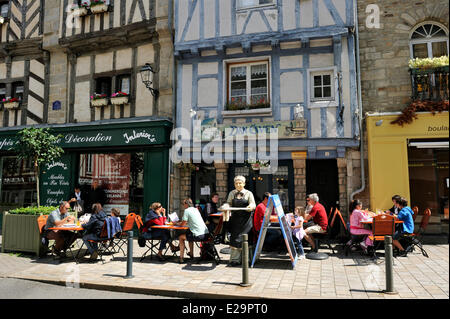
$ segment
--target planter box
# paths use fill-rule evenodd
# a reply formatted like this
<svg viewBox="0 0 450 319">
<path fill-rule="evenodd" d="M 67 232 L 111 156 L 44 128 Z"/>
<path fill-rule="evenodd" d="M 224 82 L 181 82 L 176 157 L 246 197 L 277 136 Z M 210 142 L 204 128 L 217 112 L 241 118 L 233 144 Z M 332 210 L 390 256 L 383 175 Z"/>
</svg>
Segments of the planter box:
<svg viewBox="0 0 450 319">
<path fill-rule="evenodd" d="M 24 215 L 10 214 L 7 212 L 3 212 L 2 235 L 2 253 L 6 251 L 25 252 L 31 252 L 39 256 L 40 252 L 44 250 L 44 247 L 41 242 L 37 219 L 40 216 L 32 215 Z"/>
<path fill-rule="evenodd" d="M 111 100 L 111 104 L 116 105 L 120 105 L 129 103 L 128 102 L 129 98 L 128 96 L 124 96 L 122 97 L 113 97 L 109 100 Z"/>
<path fill-rule="evenodd" d="M 19 108 L 19 102 L 4 102 L 3 104 L 6 110 L 7 109 L 15 109 Z"/>
<path fill-rule="evenodd" d="M 410 69 L 411 74 L 414 75 L 421 75 L 437 73 L 449 73 L 449 66 L 441 66 L 443 67 L 429 68 L 414 68 Z"/>
<path fill-rule="evenodd" d="M 108 105 L 108 99 L 106 98 L 101 98 L 103 99 L 99 99 L 91 100 L 91 105 L 95 107 L 106 106 Z"/>
<path fill-rule="evenodd" d="M 88 9 L 85 7 L 79 7 L 79 8 L 72 10 L 72 11 L 75 16 L 86 16 L 88 13 Z"/>
<path fill-rule="evenodd" d="M 100 5 L 95 5 L 90 7 L 91 12 L 94 14 L 105 12 L 107 12 L 109 6 L 106 4 L 98 4 Z"/>
</svg>

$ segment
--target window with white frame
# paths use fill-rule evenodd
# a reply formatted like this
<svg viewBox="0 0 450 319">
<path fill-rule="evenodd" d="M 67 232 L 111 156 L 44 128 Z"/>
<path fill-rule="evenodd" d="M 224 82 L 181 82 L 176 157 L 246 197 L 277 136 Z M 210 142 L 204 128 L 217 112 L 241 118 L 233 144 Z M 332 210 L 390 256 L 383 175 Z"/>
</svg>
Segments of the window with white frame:
<svg viewBox="0 0 450 319">
<path fill-rule="evenodd" d="M 311 102 L 331 101 L 335 101 L 335 73 L 333 69 L 326 70 L 310 71 L 310 98 Z"/>
<path fill-rule="evenodd" d="M 244 8 L 255 7 L 263 5 L 267 5 L 275 3 L 274 2 L 274 0 L 238 0 L 237 4 L 237 8 L 239 9 Z"/>
<path fill-rule="evenodd" d="M 270 108 L 269 92 L 269 61 L 259 61 L 257 62 L 244 63 L 228 64 L 228 91 L 229 93 L 227 106 L 227 110 L 242 110 L 249 109 Z"/>
<path fill-rule="evenodd" d="M 448 32 L 445 27 L 437 23 L 433 22 L 424 22 L 419 25 L 415 28 L 411 34 L 410 39 L 410 44 L 411 58 L 427 58 L 440 57 L 449 54 L 449 47 Z"/>
</svg>

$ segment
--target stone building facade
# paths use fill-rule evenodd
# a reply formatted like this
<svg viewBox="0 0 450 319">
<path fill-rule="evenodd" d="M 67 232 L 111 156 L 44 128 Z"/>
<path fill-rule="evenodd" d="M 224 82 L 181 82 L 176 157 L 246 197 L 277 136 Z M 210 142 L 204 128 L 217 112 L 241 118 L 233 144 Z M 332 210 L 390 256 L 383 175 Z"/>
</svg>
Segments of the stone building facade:
<svg viewBox="0 0 450 319">
<path fill-rule="evenodd" d="M 386 209 L 392 206 L 391 195 L 398 194 L 407 198 L 411 206 L 419 206 L 419 216 L 415 223 L 420 223 L 422 214 L 428 207 L 431 211 L 432 217 L 428 231 L 435 232 L 448 231 L 448 226 L 441 224 L 441 220 L 448 220 L 448 65 L 440 68 L 416 69 L 409 69 L 409 60 L 415 58 L 435 58 L 449 55 L 449 6 L 448 1 L 437 0 L 399 1 L 376 1 L 363 0 L 358 2 L 359 51 L 364 129 L 365 189 L 355 197 L 363 200 L 364 205 L 376 209 Z M 447 111 L 433 113 L 427 111 L 417 112 L 417 117 L 409 123 L 401 125 L 392 124 L 410 104 L 418 105 L 432 101 Z"/>
</svg>

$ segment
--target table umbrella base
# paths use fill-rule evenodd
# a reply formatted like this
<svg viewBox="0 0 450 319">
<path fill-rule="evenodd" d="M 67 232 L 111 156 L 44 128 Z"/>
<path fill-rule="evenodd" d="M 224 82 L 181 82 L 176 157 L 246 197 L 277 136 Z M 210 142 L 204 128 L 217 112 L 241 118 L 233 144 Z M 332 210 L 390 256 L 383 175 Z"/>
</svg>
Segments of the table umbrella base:
<svg viewBox="0 0 450 319">
<path fill-rule="evenodd" d="M 313 252 L 309 252 L 311 253 L 306 254 L 306 256 L 304 256 L 308 259 L 315 260 L 324 260 L 329 258 L 329 255 L 325 253 Z"/>
</svg>

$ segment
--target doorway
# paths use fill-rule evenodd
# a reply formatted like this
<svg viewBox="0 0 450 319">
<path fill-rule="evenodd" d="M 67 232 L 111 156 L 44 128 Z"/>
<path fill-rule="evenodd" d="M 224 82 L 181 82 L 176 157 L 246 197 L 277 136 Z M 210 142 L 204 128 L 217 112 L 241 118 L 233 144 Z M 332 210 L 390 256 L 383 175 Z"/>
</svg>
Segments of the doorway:
<svg viewBox="0 0 450 319">
<path fill-rule="evenodd" d="M 339 190 L 338 177 L 337 160 L 335 159 L 325 160 L 306 160 L 306 188 L 307 194 L 317 193 L 319 197 L 319 201 L 325 208 L 328 215 L 331 207 L 339 207 Z"/>
</svg>

